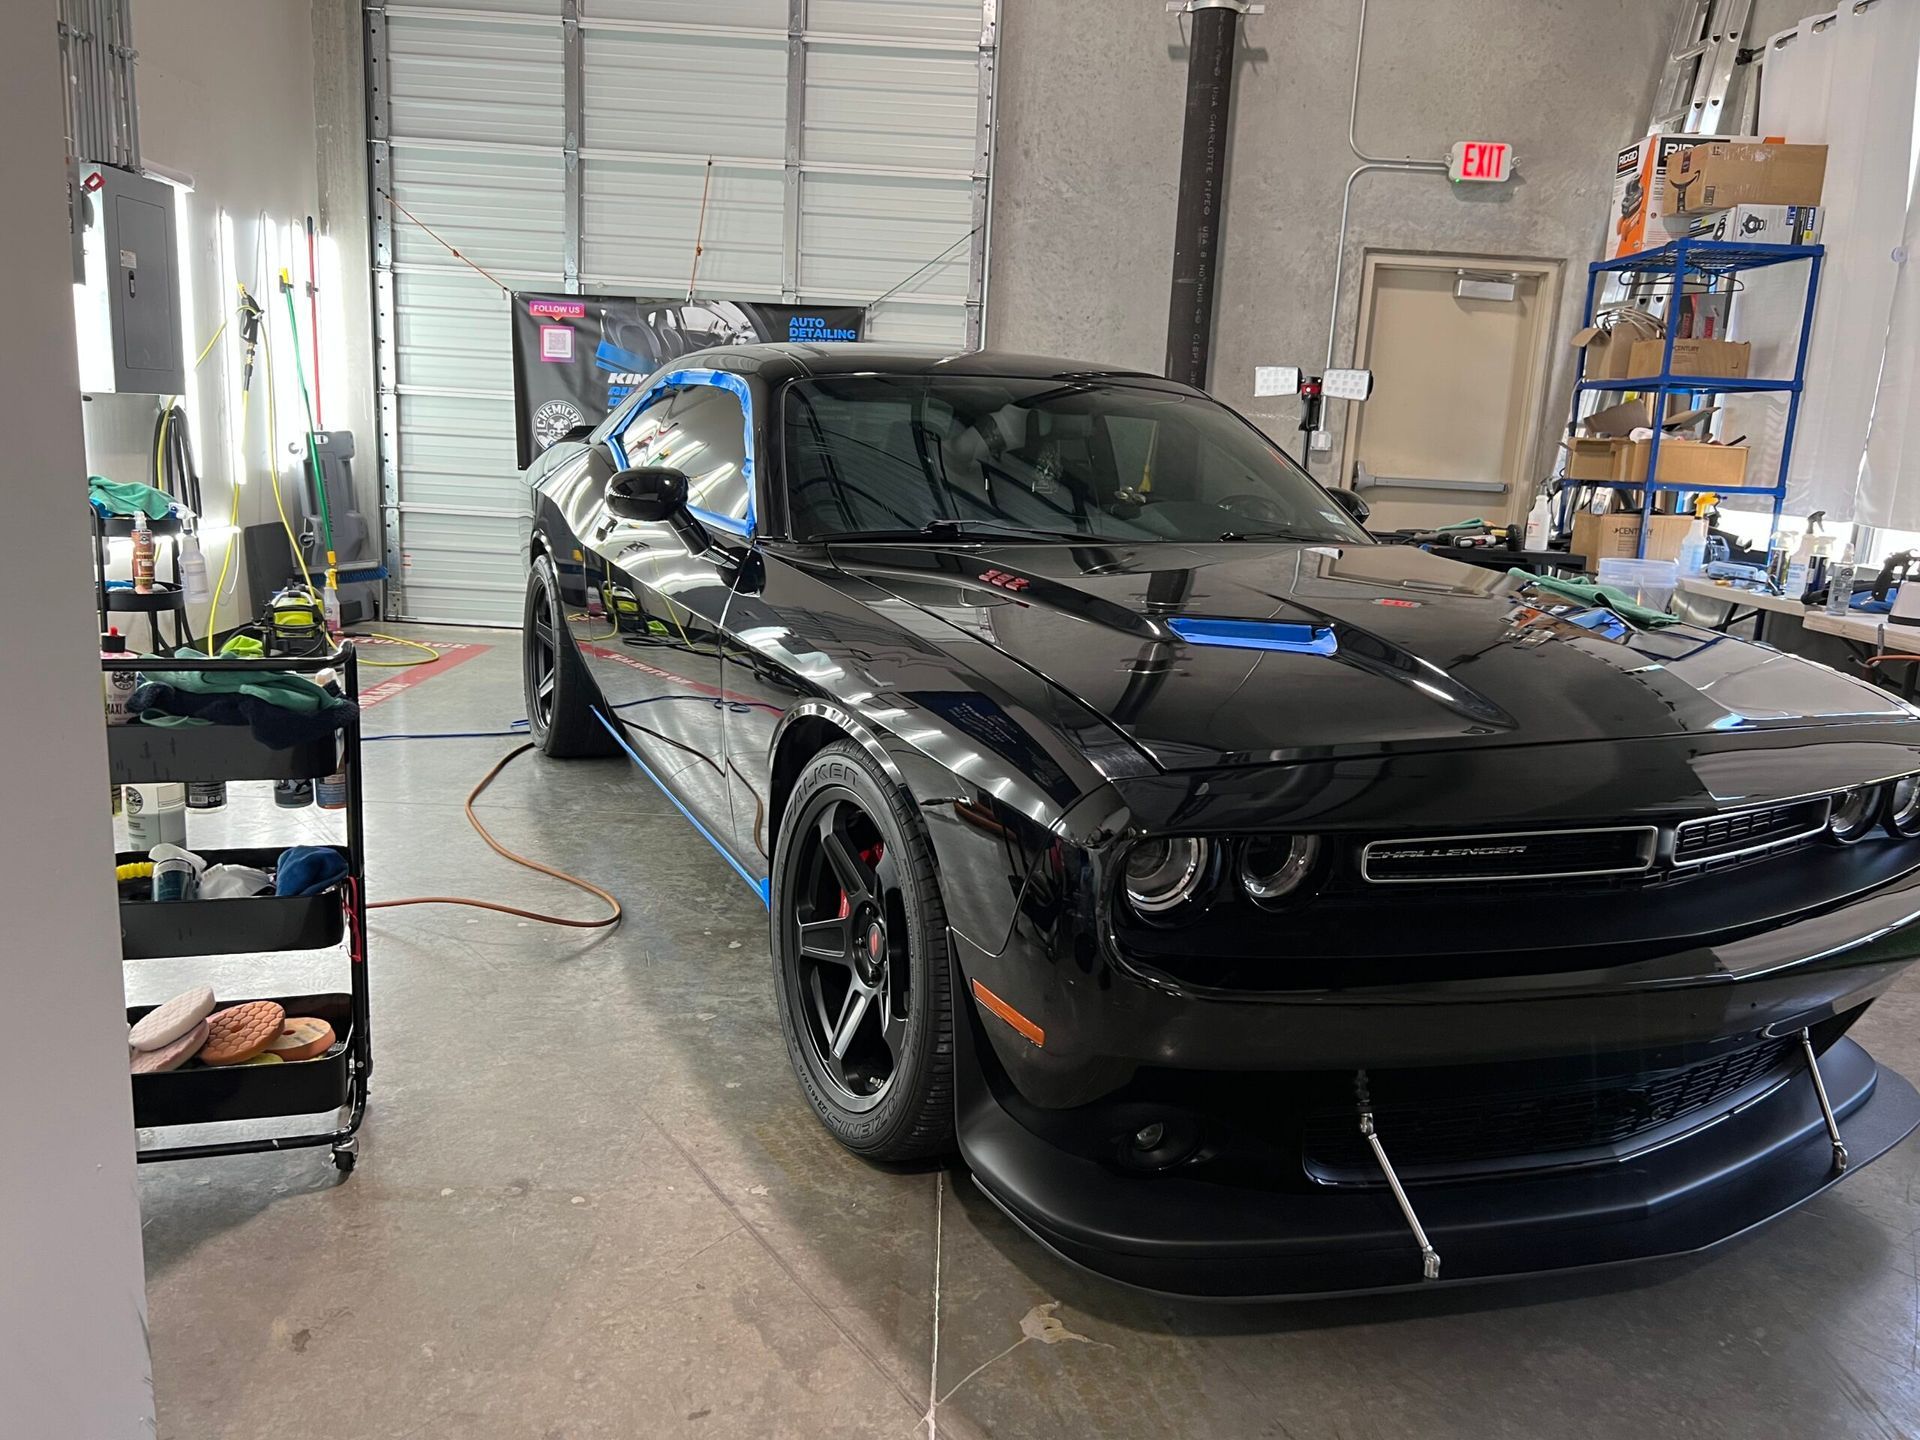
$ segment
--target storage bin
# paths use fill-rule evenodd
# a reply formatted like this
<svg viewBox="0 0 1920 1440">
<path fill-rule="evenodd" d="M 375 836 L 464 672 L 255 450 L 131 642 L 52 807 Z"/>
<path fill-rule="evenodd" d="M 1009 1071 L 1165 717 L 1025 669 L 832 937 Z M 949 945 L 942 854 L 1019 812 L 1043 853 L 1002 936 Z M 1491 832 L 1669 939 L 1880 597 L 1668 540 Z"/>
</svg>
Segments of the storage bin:
<svg viewBox="0 0 1920 1440">
<path fill-rule="evenodd" d="M 1600 561 L 1597 568 L 1598 583 L 1602 586 L 1626 595 L 1640 604 L 1659 610 L 1667 610 L 1679 579 L 1679 567 L 1675 561 L 1607 558 Z"/>
</svg>

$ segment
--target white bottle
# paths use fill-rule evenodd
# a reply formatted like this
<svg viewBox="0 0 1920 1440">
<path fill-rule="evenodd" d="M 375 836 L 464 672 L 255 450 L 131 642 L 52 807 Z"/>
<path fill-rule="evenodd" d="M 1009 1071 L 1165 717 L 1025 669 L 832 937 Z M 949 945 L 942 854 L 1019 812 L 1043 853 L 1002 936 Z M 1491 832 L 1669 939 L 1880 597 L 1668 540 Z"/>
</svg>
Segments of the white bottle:
<svg viewBox="0 0 1920 1440">
<path fill-rule="evenodd" d="M 145 852 L 163 843 L 185 847 L 187 832 L 185 788 L 182 783 L 164 782 L 160 783 L 131 783 L 123 786 L 123 804 L 130 848 Z"/>
<path fill-rule="evenodd" d="M 137 719 L 129 705 L 130 698 L 138 686 L 138 673 L 128 670 L 103 671 L 103 683 L 106 724 L 111 725 L 126 725 Z M 125 638 L 113 627 L 101 637 L 101 658 L 126 659 L 131 657 Z"/>
<path fill-rule="evenodd" d="M 1548 498 L 1543 494 L 1537 497 L 1527 517 L 1524 535 L 1524 548 L 1530 551 L 1544 550 L 1548 544 L 1551 521 L 1551 507 Z"/>
<path fill-rule="evenodd" d="M 197 607 L 207 604 L 211 597 L 207 564 L 196 536 L 182 534 L 178 539 L 178 563 L 183 595 L 188 605 Z"/>
<path fill-rule="evenodd" d="M 1853 545 L 1848 543 L 1830 569 L 1825 610 L 1828 615 L 1843 615 L 1849 613 L 1857 565 Z"/>
</svg>

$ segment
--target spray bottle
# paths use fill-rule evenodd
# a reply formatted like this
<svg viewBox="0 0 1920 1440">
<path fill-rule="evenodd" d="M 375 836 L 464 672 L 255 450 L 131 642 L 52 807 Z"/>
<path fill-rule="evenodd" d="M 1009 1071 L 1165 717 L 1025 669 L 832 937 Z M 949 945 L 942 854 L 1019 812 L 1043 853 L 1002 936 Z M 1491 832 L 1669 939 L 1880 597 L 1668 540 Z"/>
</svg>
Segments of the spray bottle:
<svg viewBox="0 0 1920 1440">
<path fill-rule="evenodd" d="M 1853 545 L 1850 541 L 1844 547 L 1838 560 L 1833 563 L 1829 574 L 1825 610 L 1828 615 L 1845 615 L 1850 609 L 1857 564 Z"/>
<path fill-rule="evenodd" d="M 208 568 L 197 537 L 191 534 L 182 534 L 178 540 L 178 562 L 183 596 L 188 606 L 197 607 L 206 605 L 211 597 Z"/>
<path fill-rule="evenodd" d="M 144 513 L 135 516 L 132 534 L 132 575 L 135 593 L 143 595 L 152 594 L 155 569 L 155 539 L 148 520 Z"/>
</svg>

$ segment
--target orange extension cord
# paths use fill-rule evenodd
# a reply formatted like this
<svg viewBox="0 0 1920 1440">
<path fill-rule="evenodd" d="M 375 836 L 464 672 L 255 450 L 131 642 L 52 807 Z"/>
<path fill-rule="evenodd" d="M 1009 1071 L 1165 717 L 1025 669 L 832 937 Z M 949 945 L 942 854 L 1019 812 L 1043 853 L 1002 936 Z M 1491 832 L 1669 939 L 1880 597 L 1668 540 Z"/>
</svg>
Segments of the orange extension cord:
<svg viewBox="0 0 1920 1440">
<path fill-rule="evenodd" d="M 474 803 L 511 761 L 536 748 L 531 742 L 510 752 L 494 765 L 469 793 L 464 807 L 467 820 L 483 840 L 494 852 L 513 863 L 558 880 L 591 894 L 607 905 L 612 913 L 600 919 L 574 919 L 519 908 L 490 901 L 454 896 L 415 897 L 369 902 L 368 910 L 419 905 L 452 905 L 484 909 L 550 925 L 584 929 L 608 928 L 619 924 L 623 917 L 622 905 L 613 895 L 590 882 L 523 856 L 505 847 L 487 829 L 475 813 Z"/>
</svg>

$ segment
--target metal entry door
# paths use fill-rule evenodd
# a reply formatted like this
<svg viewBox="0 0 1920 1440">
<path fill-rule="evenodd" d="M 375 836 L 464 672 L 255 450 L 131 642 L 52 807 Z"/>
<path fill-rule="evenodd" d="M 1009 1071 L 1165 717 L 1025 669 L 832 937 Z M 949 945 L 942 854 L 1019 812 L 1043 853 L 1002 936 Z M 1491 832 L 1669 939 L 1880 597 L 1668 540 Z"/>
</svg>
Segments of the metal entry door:
<svg viewBox="0 0 1920 1440">
<path fill-rule="evenodd" d="M 1442 525 L 1478 516 L 1496 525 L 1524 515 L 1533 491 L 1559 271 L 1546 262 L 1458 256 L 1369 254 L 1363 279 L 1357 363 L 1375 372 L 1374 395 L 1353 409 L 1343 473 L 1374 508 L 1368 526 L 1377 530 Z"/>
<path fill-rule="evenodd" d="M 693 295 L 716 298 L 871 306 L 869 336 L 961 346 L 981 340 L 998 0 L 401 0 L 367 6 L 369 134 L 388 612 L 411 619 L 519 625 L 529 505 L 515 462 L 508 304 L 501 288 L 676 296 L 688 294 L 697 232 L 703 248 Z"/>
</svg>

